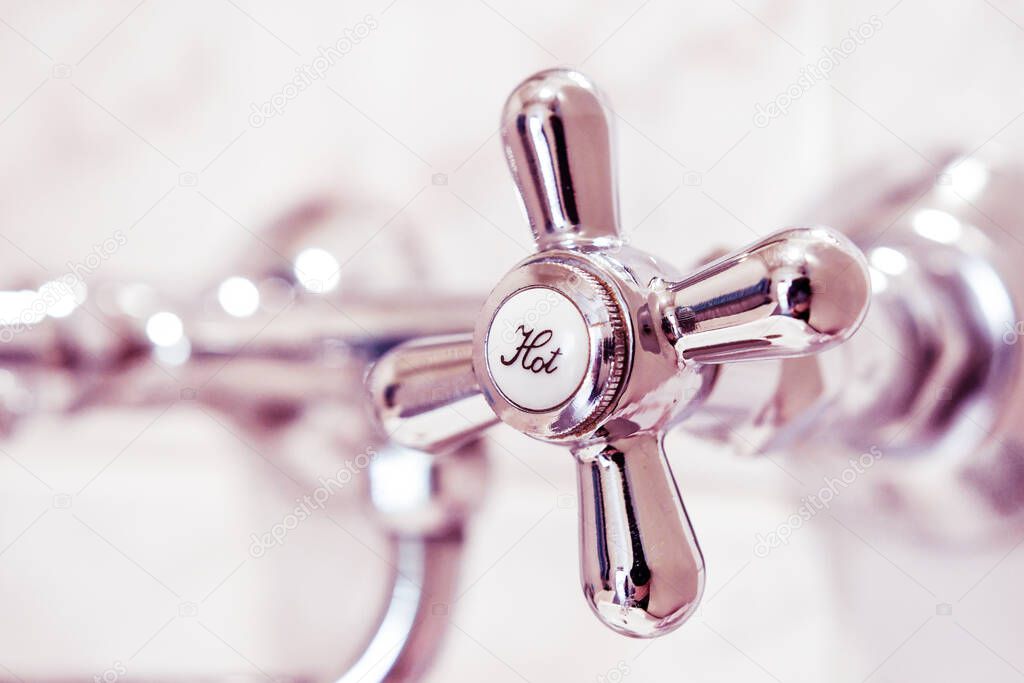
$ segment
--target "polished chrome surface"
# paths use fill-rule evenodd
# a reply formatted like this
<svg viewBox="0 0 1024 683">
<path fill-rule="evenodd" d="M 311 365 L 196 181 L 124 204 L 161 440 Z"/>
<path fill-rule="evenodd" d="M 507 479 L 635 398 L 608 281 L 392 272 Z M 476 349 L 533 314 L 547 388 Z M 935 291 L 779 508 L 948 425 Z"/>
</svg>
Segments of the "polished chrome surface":
<svg viewBox="0 0 1024 683">
<path fill-rule="evenodd" d="M 644 433 L 618 440 L 600 441 L 575 448 L 580 503 L 581 573 L 584 595 L 600 619 L 611 628 L 626 635 L 648 635 L 666 632 L 689 617 L 697 605 L 704 588 L 704 562 L 680 495 L 657 435 Z"/>
<path fill-rule="evenodd" d="M 477 442 L 470 441 L 459 447 L 429 452 L 405 447 L 393 442 L 386 443 L 369 464 L 369 500 L 372 517 L 388 534 L 405 538 L 445 536 L 461 531 L 479 503 L 486 485 L 486 465 Z"/>
<path fill-rule="evenodd" d="M 447 606 L 456 600 L 466 524 L 470 514 L 480 501 L 484 488 L 484 468 L 483 455 L 477 443 L 469 444 L 441 456 L 388 443 L 370 465 L 370 509 L 373 517 L 387 532 L 393 548 L 393 571 L 388 601 L 375 631 L 358 659 L 348 667 L 336 683 L 407 683 L 421 679 L 439 652 L 447 629 L 446 614 L 438 611 L 438 605 Z"/>
<path fill-rule="evenodd" d="M 540 248 L 575 239 L 615 238 L 618 233 L 618 201 L 612 160 L 611 119 L 608 109 L 594 85 L 579 72 L 556 69 L 538 73 L 517 87 L 505 105 L 501 130 L 506 156 L 531 228 Z"/>
<path fill-rule="evenodd" d="M 886 454 L 888 466 L 864 492 L 864 504 L 888 510 L 908 531 L 933 539 L 976 542 L 1018 532 L 1024 522 L 1024 351 L 1024 272 L 1024 216 L 1020 200 L 1024 177 L 1019 161 L 993 146 L 978 154 L 948 154 L 937 173 L 884 174 L 874 170 L 846 183 L 856 193 L 844 203 L 835 199 L 828 210 L 869 257 L 876 307 L 865 322 L 869 335 L 858 335 L 821 370 L 829 391 L 842 384 L 850 388 L 836 394 L 820 426 L 833 438 L 839 437 L 836 450 L 842 454 L 876 446 Z"/>
<path fill-rule="evenodd" d="M 335 683 L 407 683 L 421 679 L 438 653 L 446 627 L 443 615 L 437 613 L 436 606 L 450 602 L 456 594 L 458 571 L 463 543 L 462 533 L 454 533 L 446 537 L 418 538 L 398 538 L 394 539 L 395 565 L 388 603 L 370 641 L 364 646 L 362 654 Z"/>
<path fill-rule="evenodd" d="M 659 294 L 660 314 L 668 339 L 675 344 L 683 360 L 713 363 L 803 355 L 821 351 L 845 340 L 857 329 L 866 312 L 864 305 L 870 292 L 864 256 L 848 239 L 826 227 L 782 230 L 763 240 L 719 260 L 685 280 L 667 285 L 664 294 Z"/>
<path fill-rule="evenodd" d="M 472 339 L 469 334 L 423 338 L 410 341 L 397 347 L 374 365 L 367 379 L 367 385 L 374 399 L 378 417 L 389 436 L 409 446 L 433 451 L 460 443 L 481 429 L 496 423 L 497 419 L 484 402 L 472 368 Z"/>
<path fill-rule="evenodd" d="M 1017 162 L 992 151 L 972 155 L 948 154 L 937 172 L 902 172 L 880 163 L 844 180 L 838 193 L 808 212 L 839 227 L 867 254 L 873 303 L 860 330 L 844 346 L 816 357 L 722 367 L 717 385 L 687 428 L 747 452 L 791 450 L 806 469 L 822 470 L 868 453 L 886 461 L 843 497 L 875 511 L 878 522 L 935 542 L 976 544 L 1018 533 L 1024 521 L 1024 380 L 1024 272 L 1024 216 L 1020 204 L 1024 173 Z"/>
<path fill-rule="evenodd" d="M 597 616 L 616 632 L 635 637 L 654 637 L 671 631 L 692 614 L 703 589 L 704 563 L 661 445 L 666 428 L 696 413 L 713 390 L 721 362 L 810 355 L 844 340 L 860 325 L 869 300 L 868 276 L 864 260 L 850 243 L 825 228 L 790 229 L 776 233 L 686 279 L 620 240 L 610 141 L 611 119 L 594 86 L 582 75 L 569 69 L 539 72 L 519 86 L 506 104 L 502 127 L 508 161 L 539 251 L 518 264 L 497 284 L 478 317 L 472 343 L 472 369 L 483 397 L 501 420 L 531 437 L 567 445 L 579 462 L 581 581 L 586 599 Z M 495 338 L 492 328 L 513 296 L 530 288 L 547 288 L 578 310 L 590 334 L 588 368 L 578 388 L 552 409 L 528 410 L 508 399 L 487 364 L 490 357 L 517 357 L 530 339 L 540 339 L 551 362 L 558 357 L 559 318 L 539 306 L 510 325 L 521 337 Z M 430 413 L 421 412 L 425 402 L 412 398 L 404 405 L 394 382 L 370 381 L 378 414 L 400 434 L 409 418 L 447 422 L 446 408 L 464 399 L 442 387 Z M 545 382 L 558 365 L 540 358 L 523 368 L 525 381 Z M 463 438 L 488 426 L 479 418 L 458 424 Z M 397 377 L 392 368 L 409 352 L 401 349 L 385 361 L 384 377 Z M 435 428 L 415 426 L 417 435 Z M 430 372 L 429 368 L 417 367 L 418 376 Z"/>
</svg>

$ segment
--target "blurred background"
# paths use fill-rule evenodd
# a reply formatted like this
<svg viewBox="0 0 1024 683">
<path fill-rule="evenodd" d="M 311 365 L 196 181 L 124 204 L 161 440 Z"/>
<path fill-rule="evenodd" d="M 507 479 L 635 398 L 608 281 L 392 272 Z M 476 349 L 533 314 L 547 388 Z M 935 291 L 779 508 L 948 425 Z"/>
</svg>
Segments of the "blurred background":
<svg viewBox="0 0 1024 683">
<path fill-rule="evenodd" d="M 253 548 L 306 494 L 372 445 L 358 363 L 342 348 L 336 374 L 301 375 L 226 355 L 196 370 L 181 339 L 191 322 L 216 341 L 219 316 L 236 320 L 236 349 L 287 349 L 311 321 L 363 339 L 422 324 L 424 331 L 462 328 L 502 272 L 533 250 L 502 156 L 497 128 L 504 98 L 521 79 L 545 67 L 575 65 L 601 86 L 615 110 L 623 227 L 631 242 L 683 267 L 804 218 L 826 197 L 843 196 L 845 178 L 866 166 L 939 179 L 947 149 L 1012 158 L 1024 147 L 1024 94 L 1015 77 L 1024 57 L 1024 4 L 1013 0 L 813 2 L 518 2 L 487 0 L 275 3 L 263 1 L 0 2 L 0 284 L 10 296 L 75 273 L 90 287 L 60 305 L 92 312 L 19 334 L 15 361 L 33 363 L 32 348 L 44 348 L 60 373 L 0 368 L 3 438 L 0 447 L 0 678 L 14 680 L 205 678 L 331 679 L 360 653 L 376 622 L 391 568 L 386 539 L 365 513 L 360 486 L 347 486 L 269 547 Z M 469 529 L 457 598 L 433 611 L 449 630 L 428 681 L 662 681 L 668 679 L 766 681 L 1018 680 L 1024 677 L 1021 526 L 954 540 L 896 532 L 882 510 L 838 501 L 768 553 L 758 546 L 835 473 L 798 471 L 784 454 L 744 459 L 680 432 L 666 446 L 710 567 L 705 603 L 691 624 L 655 642 L 623 639 L 596 622 L 578 592 L 574 471 L 567 453 L 499 426 L 486 439 L 489 477 Z M 158 347 L 125 387 L 96 376 L 94 351 L 137 331 Z M 100 323 L 116 309 L 140 320 L 134 332 Z M 306 301 L 302 326 L 290 314 L 289 276 Z M 260 401 L 261 383 L 292 398 Z M 390 302 L 416 300 L 408 319 Z M 245 392 L 217 391 L 231 380 Z"/>
</svg>

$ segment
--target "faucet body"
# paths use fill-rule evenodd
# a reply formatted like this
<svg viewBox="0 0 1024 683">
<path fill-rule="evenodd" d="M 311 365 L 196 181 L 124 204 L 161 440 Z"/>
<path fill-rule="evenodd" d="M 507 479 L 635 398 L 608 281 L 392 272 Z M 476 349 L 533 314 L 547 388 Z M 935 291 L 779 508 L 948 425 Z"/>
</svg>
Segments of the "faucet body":
<svg viewBox="0 0 1024 683">
<path fill-rule="evenodd" d="M 844 497 L 874 511 L 885 511 L 884 524 L 941 543 L 973 543 L 1017 532 L 1024 517 L 1024 420 L 1024 346 L 1020 343 L 1024 326 L 1024 276 L 1018 267 L 1024 256 L 1019 199 L 1024 173 L 994 150 L 969 155 L 946 153 L 937 173 L 871 168 L 841 181 L 836 196 L 824 196 L 806 213 L 827 219 L 865 252 L 872 282 L 872 305 L 860 330 L 845 345 L 818 356 L 758 364 L 761 381 L 754 383 L 738 368 L 723 368 L 716 390 L 686 428 L 746 453 L 786 450 L 805 468 L 820 469 L 876 451 L 886 463 Z"/>
</svg>

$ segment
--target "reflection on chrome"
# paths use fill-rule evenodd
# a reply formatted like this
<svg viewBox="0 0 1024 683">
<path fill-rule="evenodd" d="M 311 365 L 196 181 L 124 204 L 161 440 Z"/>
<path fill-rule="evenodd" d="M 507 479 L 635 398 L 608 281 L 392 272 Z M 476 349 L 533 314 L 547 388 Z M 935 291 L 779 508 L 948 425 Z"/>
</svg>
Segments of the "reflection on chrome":
<svg viewBox="0 0 1024 683">
<path fill-rule="evenodd" d="M 310 292 L 322 294 L 329 292 L 336 288 L 340 280 L 341 267 L 336 258 L 329 252 L 322 248 L 312 247 L 304 250 L 296 256 L 294 264 L 294 274 L 301 285 Z"/>
<path fill-rule="evenodd" d="M 963 229 L 959 220 L 948 212 L 935 209 L 922 209 L 913 215 L 912 222 L 913 229 L 920 236 L 945 244 L 951 244 L 956 242 L 962 237 Z"/>
<path fill-rule="evenodd" d="M 183 325 L 181 319 L 171 312 L 162 311 L 153 315 L 147 320 L 145 328 L 148 339 L 155 345 L 159 347 L 171 347 L 177 344 L 183 337 Z"/>
<path fill-rule="evenodd" d="M 63 279 L 47 281 L 37 289 L 25 289 L 0 291 L 0 325 L 15 328 L 35 325 L 46 318 L 65 318 L 88 299 L 88 289 L 85 283 L 76 277 L 72 276 Z"/>
<path fill-rule="evenodd" d="M 893 276 L 898 276 L 904 273 L 907 269 L 908 261 L 905 255 L 900 251 L 891 247 L 881 246 L 870 250 L 868 257 L 871 266 L 886 275 Z"/>
<path fill-rule="evenodd" d="M 257 311 L 260 305 L 260 298 L 258 289 L 248 278 L 234 276 L 223 281 L 218 288 L 217 295 L 220 304 L 224 311 L 233 316 L 242 318 L 251 316 Z"/>
<path fill-rule="evenodd" d="M 952 195 L 969 202 L 977 197 L 985 190 L 990 178 L 990 168 L 981 160 L 970 155 L 969 157 L 956 157 L 949 161 L 939 175 L 938 189 L 941 194 Z"/>
</svg>

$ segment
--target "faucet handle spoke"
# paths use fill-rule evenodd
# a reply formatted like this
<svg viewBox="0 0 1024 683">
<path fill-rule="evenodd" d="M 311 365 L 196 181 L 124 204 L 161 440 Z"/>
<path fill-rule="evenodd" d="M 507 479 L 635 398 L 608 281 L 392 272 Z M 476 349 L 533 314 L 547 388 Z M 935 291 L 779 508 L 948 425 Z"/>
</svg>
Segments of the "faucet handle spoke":
<svg viewBox="0 0 1024 683">
<path fill-rule="evenodd" d="M 623 439 L 599 442 L 574 449 L 578 476 L 581 580 L 585 597 L 595 614 L 614 631 L 635 637 L 654 637 L 670 631 L 687 618 L 697 606 L 704 587 L 704 562 L 658 434 L 640 433 Z"/>
<path fill-rule="evenodd" d="M 857 329 L 866 313 L 870 290 L 867 266 L 861 251 L 845 237 L 829 229 L 820 227 L 784 229 L 710 264 L 695 275 L 655 291 L 662 327 L 683 360 L 712 363 L 791 357 L 817 353 L 847 339 Z"/>
<path fill-rule="evenodd" d="M 521 83 L 506 101 L 501 131 L 508 163 L 538 247 L 543 249 L 556 244 L 579 239 L 616 238 L 618 234 L 618 203 L 612 156 L 610 111 L 594 86 L 586 77 L 576 71 L 556 69 L 541 72 Z"/>
<path fill-rule="evenodd" d="M 409 447 L 435 451 L 463 443 L 479 432 L 496 423 L 497 419 L 481 395 L 472 367 L 472 335 L 459 334 L 424 338 L 399 345 L 382 356 L 374 365 L 367 378 L 367 384 L 378 419 L 391 438 Z"/>
</svg>

